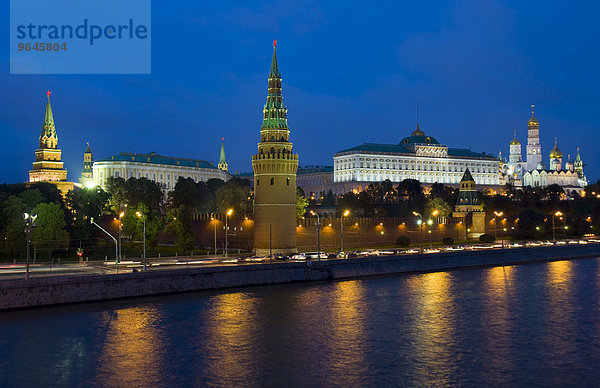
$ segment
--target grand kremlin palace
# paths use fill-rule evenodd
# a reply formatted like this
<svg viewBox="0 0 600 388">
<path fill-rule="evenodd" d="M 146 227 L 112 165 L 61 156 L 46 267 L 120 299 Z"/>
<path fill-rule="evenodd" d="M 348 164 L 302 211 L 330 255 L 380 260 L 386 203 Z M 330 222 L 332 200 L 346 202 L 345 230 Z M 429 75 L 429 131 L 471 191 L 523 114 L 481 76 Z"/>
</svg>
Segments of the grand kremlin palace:
<svg viewBox="0 0 600 388">
<path fill-rule="evenodd" d="M 426 135 L 417 124 L 417 128 L 409 137 L 405 137 L 399 144 L 379 144 L 367 143 L 335 153 L 333 171 L 334 185 L 339 192 L 355 190 L 374 182 L 381 182 L 387 179 L 393 182 L 400 182 L 405 179 L 415 179 L 425 184 L 430 183 L 458 184 L 466 169 L 470 170 L 475 181 L 479 185 L 500 185 L 499 159 L 491 154 L 473 152 L 469 149 L 451 148 L 438 142 L 434 137 Z M 353 187 L 343 184 L 350 183 Z"/>
</svg>

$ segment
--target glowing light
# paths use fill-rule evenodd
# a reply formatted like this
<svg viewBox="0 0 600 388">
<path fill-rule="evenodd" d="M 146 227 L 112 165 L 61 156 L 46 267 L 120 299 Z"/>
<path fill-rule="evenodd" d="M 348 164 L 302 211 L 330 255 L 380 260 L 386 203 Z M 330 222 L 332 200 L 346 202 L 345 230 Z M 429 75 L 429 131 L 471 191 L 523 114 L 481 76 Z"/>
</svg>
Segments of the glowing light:
<svg viewBox="0 0 600 388">
<path fill-rule="evenodd" d="M 47 94 L 48 100 L 50 97 L 51 91 L 49 90 L 48 89 Z"/>
</svg>

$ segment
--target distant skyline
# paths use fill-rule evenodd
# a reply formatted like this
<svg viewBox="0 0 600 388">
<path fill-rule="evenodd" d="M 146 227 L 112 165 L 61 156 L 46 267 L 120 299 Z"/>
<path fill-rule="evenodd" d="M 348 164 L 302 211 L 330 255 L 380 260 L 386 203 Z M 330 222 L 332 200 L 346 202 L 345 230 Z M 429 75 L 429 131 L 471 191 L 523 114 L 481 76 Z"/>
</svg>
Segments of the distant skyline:
<svg viewBox="0 0 600 388">
<path fill-rule="evenodd" d="M 395 144 L 415 129 L 418 104 L 421 130 L 450 146 L 507 156 L 514 129 L 525 150 L 530 105 L 534 104 L 539 121 L 544 164 L 556 138 L 565 160 L 569 153 L 573 159 L 579 146 L 589 182 L 600 179 L 600 73 L 599 24 L 596 20 L 600 5 L 594 2 L 534 2 L 475 0 L 427 3 L 383 1 L 370 6 L 338 1 L 284 0 L 253 4 L 240 1 L 225 4 L 185 2 L 152 2 L 152 75 L 9 75 L 8 29 L 0 31 L 0 183 L 26 182 L 43 123 L 47 89 L 52 91 L 51 100 L 59 143 L 69 180 L 78 182 L 87 141 L 97 161 L 121 152 L 148 153 L 207 160 L 217 166 L 223 136 L 230 173 L 252 171 L 251 154 L 256 154 L 274 38 L 278 40 L 277 51 L 291 140 L 303 166 L 313 164 L 333 165 L 333 153 L 367 142 Z M 7 1 L 0 8 L 8 20 L 9 6 Z"/>
</svg>

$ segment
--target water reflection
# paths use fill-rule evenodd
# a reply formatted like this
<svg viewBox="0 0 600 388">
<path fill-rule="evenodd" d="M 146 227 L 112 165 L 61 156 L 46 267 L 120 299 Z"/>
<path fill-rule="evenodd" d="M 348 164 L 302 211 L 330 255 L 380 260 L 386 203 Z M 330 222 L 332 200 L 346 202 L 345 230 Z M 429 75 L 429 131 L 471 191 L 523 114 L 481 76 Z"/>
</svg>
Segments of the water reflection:
<svg viewBox="0 0 600 388">
<path fill-rule="evenodd" d="M 511 332 L 513 328 L 511 324 L 512 298 L 515 267 L 506 267 L 494 267 L 486 270 L 482 304 L 484 311 L 482 322 L 486 351 L 482 352 L 485 369 L 495 371 L 488 376 L 490 383 L 502 384 L 503 380 L 493 380 L 505 375 L 513 368 L 513 359 L 510 354 L 510 344 L 512 343 Z"/>
<path fill-rule="evenodd" d="M 106 386 L 115 387 L 160 385 L 162 377 L 163 355 L 162 335 L 157 329 L 160 325 L 161 315 L 158 309 L 150 306 L 143 306 L 116 310 L 102 313 L 100 317 L 101 326 L 99 327 L 100 335 L 105 331 L 102 352 L 98 360 L 98 367 L 99 379 Z"/>
<path fill-rule="evenodd" d="M 365 330 L 365 322 L 366 316 L 364 311 L 365 307 L 364 294 L 364 282 L 358 281 L 346 281 L 332 284 L 330 305 L 327 311 L 329 324 L 328 329 L 330 334 L 327 339 L 328 345 L 325 365 L 333 373 L 327 373 L 327 377 L 332 379 L 328 385 L 338 385 L 357 386 L 362 381 L 366 367 L 365 352 L 367 347 L 368 335 Z"/>
<path fill-rule="evenodd" d="M 574 328 L 574 316 L 573 283 L 573 262 L 567 260 L 551 262 L 547 264 L 548 271 L 546 280 L 547 320 L 545 336 L 545 342 L 548 349 L 553 355 L 549 366 L 555 368 L 570 368 L 576 361 L 578 357 L 573 339 L 576 335 Z"/>
<path fill-rule="evenodd" d="M 455 339 L 456 308 L 453 293 L 451 289 L 452 283 L 452 275 L 448 272 L 439 272 L 420 275 L 409 278 L 409 287 L 418 300 L 416 314 L 416 321 L 413 326 L 414 334 L 412 338 L 413 353 L 415 358 L 415 364 L 414 384 L 419 385 L 447 385 L 454 381 L 450 378 L 454 373 L 456 368 Z M 436 370 L 435 380 L 431 380 L 432 370 Z"/>
<path fill-rule="evenodd" d="M 238 292 L 218 295 L 212 298 L 212 307 L 207 311 L 203 312 L 201 319 L 207 320 L 206 335 L 206 343 L 196 340 L 201 346 L 198 351 L 207 353 L 204 359 L 208 363 L 204 366 L 208 382 L 212 384 L 223 384 L 223 382 L 247 382 L 255 372 L 253 366 L 258 362 L 257 357 L 261 349 L 258 344 L 254 343 L 256 328 L 260 326 L 256 316 L 256 299 L 247 294 Z M 197 381 L 197 385 L 203 385 L 204 381 Z"/>
</svg>

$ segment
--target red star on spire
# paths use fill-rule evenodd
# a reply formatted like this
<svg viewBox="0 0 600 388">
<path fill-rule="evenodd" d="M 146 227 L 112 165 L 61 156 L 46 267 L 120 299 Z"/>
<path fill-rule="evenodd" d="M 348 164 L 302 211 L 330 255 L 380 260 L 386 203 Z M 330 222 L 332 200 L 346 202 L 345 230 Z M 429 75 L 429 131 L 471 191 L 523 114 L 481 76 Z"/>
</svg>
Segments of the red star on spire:
<svg viewBox="0 0 600 388">
<path fill-rule="evenodd" d="M 48 89 L 47 94 L 48 100 L 50 97 L 51 91 L 49 90 Z"/>
<path fill-rule="evenodd" d="M 273 46 L 275 49 L 277 41 L 275 39 L 273 42 Z"/>
</svg>

